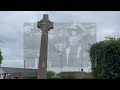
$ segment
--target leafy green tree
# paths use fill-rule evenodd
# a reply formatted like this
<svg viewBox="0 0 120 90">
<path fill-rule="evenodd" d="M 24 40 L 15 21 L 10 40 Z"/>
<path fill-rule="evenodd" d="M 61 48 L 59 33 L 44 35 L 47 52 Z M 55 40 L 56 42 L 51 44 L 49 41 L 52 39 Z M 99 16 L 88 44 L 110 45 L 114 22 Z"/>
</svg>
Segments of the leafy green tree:
<svg viewBox="0 0 120 90">
<path fill-rule="evenodd" d="M 25 77 L 23 78 L 25 79 L 37 79 L 37 76 L 27 76 Z"/>
<path fill-rule="evenodd" d="M 86 76 L 81 79 L 95 79 L 91 76 Z"/>
<path fill-rule="evenodd" d="M 1 48 L 0 51 L 0 65 L 2 62 L 3 58 Z"/>
<path fill-rule="evenodd" d="M 76 77 L 74 76 L 63 76 L 59 78 L 63 79 L 76 79 Z"/>
<path fill-rule="evenodd" d="M 92 70 L 92 74 L 95 79 L 120 79 L 120 38 L 116 38 L 106 37 L 106 40 L 100 42 L 95 44 L 91 45 L 89 53 L 91 62 Z"/>
<path fill-rule="evenodd" d="M 47 79 L 52 79 L 54 77 L 55 73 L 56 72 L 51 71 L 47 71 Z M 35 75 L 33 76 L 27 76 L 23 78 L 25 79 L 37 79 L 37 76 Z"/>
<path fill-rule="evenodd" d="M 55 76 L 55 72 L 51 71 L 47 71 L 47 79 L 50 79 L 54 77 Z"/>
</svg>

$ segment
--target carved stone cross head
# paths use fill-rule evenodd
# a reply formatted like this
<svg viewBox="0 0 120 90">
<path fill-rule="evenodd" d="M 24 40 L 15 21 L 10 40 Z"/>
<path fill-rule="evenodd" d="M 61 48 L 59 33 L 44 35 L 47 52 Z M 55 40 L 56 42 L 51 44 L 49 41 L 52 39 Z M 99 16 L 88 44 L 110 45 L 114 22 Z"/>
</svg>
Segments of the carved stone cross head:
<svg viewBox="0 0 120 90">
<path fill-rule="evenodd" d="M 53 29 L 53 22 L 50 21 L 48 17 L 48 14 L 43 14 L 43 19 L 42 20 L 37 22 L 37 27 L 41 29 L 43 32 L 43 30 L 48 31 L 51 29 Z"/>
</svg>

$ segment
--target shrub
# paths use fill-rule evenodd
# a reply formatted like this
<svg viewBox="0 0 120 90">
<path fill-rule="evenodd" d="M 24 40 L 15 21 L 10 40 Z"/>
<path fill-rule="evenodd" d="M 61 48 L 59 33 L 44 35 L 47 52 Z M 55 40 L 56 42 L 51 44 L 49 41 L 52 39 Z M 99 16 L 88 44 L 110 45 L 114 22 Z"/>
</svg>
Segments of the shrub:
<svg viewBox="0 0 120 90">
<path fill-rule="evenodd" d="M 100 42 L 92 45 L 90 48 L 90 54 L 89 52 L 91 62 L 92 70 L 92 74 L 94 78 L 99 79 L 120 79 L 120 38 L 114 39 L 116 38 L 113 38 L 107 37 L 106 40 Z"/>
<path fill-rule="evenodd" d="M 76 77 L 74 76 L 63 76 L 59 78 L 63 79 L 76 79 Z"/>
<path fill-rule="evenodd" d="M 52 79 L 52 78 L 55 74 L 55 72 L 51 71 L 47 71 L 47 79 Z M 37 78 L 36 74 L 35 76 L 27 76 L 23 78 L 25 79 L 37 79 Z"/>
<path fill-rule="evenodd" d="M 0 48 L 0 65 L 2 63 L 3 57 L 2 56 L 2 52 Z"/>
</svg>

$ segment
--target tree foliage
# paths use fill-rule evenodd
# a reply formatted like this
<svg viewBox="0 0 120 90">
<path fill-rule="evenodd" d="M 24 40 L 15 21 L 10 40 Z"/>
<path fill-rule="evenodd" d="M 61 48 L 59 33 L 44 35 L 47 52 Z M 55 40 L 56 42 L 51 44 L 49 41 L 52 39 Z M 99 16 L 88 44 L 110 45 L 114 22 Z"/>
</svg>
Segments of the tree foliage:
<svg viewBox="0 0 120 90">
<path fill-rule="evenodd" d="M 100 42 L 92 45 L 90 48 L 90 52 L 89 50 L 90 54 L 89 52 L 91 62 L 92 70 L 92 74 L 94 78 L 99 79 L 120 79 L 120 38 L 116 38 L 106 37 L 106 40 Z"/>
<path fill-rule="evenodd" d="M 25 77 L 23 78 L 25 79 L 37 79 L 37 76 L 27 76 Z"/>
<path fill-rule="evenodd" d="M 82 79 L 95 79 L 91 76 L 85 76 L 87 77 L 83 77 Z"/>
<path fill-rule="evenodd" d="M 76 77 L 74 76 L 64 76 L 60 77 L 60 79 L 76 79 Z"/>
<path fill-rule="evenodd" d="M 2 62 L 3 58 L 1 48 L 0 51 L 0 65 Z"/>
<path fill-rule="evenodd" d="M 55 73 L 56 72 L 51 71 L 47 71 L 47 79 L 50 79 L 54 77 Z"/>
<path fill-rule="evenodd" d="M 52 79 L 54 77 L 55 73 L 56 72 L 51 71 L 47 71 L 47 79 Z M 33 76 L 27 76 L 23 78 L 25 79 L 37 79 L 37 76 L 35 75 Z"/>
</svg>

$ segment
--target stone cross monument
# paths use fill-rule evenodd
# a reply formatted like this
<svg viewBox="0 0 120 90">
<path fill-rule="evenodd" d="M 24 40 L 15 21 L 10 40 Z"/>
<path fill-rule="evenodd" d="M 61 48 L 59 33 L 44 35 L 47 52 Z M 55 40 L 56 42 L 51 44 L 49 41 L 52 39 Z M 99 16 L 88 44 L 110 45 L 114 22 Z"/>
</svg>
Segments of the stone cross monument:
<svg viewBox="0 0 120 90">
<path fill-rule="evenodd" d="M 51 29 L 53 29 L 53 22 L 50 21 L 48 17 L 48 14 L 44 14 L 43 17 L 43 19 L 42 20 L 37 22 L 37 27 L 41 29 L 42 31 L 41 41 L 40 52 L 39 62 L 38 65 L 39 63 L 38 68 L 38 72 L 37 79 L 47 79 L 47 56 L 48 42 L 48 31 Z"/>
</svg>

